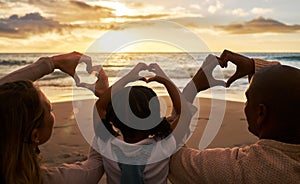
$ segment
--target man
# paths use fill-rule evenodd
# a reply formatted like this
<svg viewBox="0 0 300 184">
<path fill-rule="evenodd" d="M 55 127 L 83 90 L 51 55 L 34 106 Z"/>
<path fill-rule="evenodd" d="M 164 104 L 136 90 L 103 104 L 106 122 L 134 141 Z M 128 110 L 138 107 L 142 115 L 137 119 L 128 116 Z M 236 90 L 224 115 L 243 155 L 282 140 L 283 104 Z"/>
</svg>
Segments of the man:
<svg viewBox="0 0 300 184">
<path fill-rule="evenodd" d="M 249 127 L 249 131 L 258 137 L 259 141 L 249 146 L 240 148 L 219 148 L 202 150 L 202 151 L 185 147 L 181 149 L 171 157 L 169 178 L 172 183 L 300 183 L 300 117 L 298 113 L 300 101 L 300 70 L 292 67 L 280 65 L 278 62 L 269 62 L 259 59 L 253 59 L 225 50 L 218 59 L 221 67 L 226 67 L 229 60 L 237 66 L 237 71 L 226 83 L 227 88 L 233 82 L 239 78 L 247 75 L 251 78 L 250 85 L 246 93 L 247 101 L 245 107 L 245 113 Z M 193 80 L 196 86 L 198 80 Z"/>
</svg>

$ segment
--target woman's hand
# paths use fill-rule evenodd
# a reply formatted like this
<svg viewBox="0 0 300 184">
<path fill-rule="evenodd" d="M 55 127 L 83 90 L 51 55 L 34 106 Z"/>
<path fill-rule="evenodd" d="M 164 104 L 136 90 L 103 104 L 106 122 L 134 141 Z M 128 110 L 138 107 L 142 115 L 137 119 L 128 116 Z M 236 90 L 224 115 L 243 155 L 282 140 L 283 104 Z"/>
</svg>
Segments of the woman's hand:
<svg viewBox="0 0 300 184">
<path fill-rule="evenodd" d="M 90 73 L 92 72 L 92 64 L 91 59 L 90 57 L 77 52 L 72 52 L 70 53 L 53 56 L 52 55 L 51 59 L 53 62 L 55 68 L 58 69 L 59 69 L 65 73 L 69 74 L 71 76 L 75 79 L 76 84 L 80 83 L 79 77 L 76 75 L 75 70 L 79 62 L 83 62 L 87 65 L 86 68 L 87 72 Z"/>
<path fill-rule="evenodd" d="M 86 88 L 90 90 L 98 97 L 100 97 L 109 87 L 108 77 L 105 72 L 101 65 L 97 65 L 92 67 L 92 71 L 96 71 L 97 80 L 94 84 L 82 83 L 77 84 L 78 87 L 82 87 Z"/>
</svg>

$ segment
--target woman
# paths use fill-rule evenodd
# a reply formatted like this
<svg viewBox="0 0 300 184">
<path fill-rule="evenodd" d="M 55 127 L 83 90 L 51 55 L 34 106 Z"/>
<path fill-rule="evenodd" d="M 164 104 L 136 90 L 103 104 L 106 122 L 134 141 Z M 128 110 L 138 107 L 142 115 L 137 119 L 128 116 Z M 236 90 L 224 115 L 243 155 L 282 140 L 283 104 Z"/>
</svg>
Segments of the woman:
<svg viewBox="0 0 300 184">
<path fill-rule="evenodd" d="M 100 155 L 91 149 L 88 160 L 84 162 L 50 169 L 45 168 L 41 170 L 39 164 L 39 151 L 38 146 L 48 141 L 51 135 L 55 118 L 52 110 L 51 103 L 39 88 L 35 87 L 32 82 L 54 71 L 54 69 L 59 69 L 73 77 L 78 85 L 80 83 L 79 78 L 75 75 L 75 70 L 79 62 L 83 62 L 87 64 L 87 71 L 91 72 L 92 70 L 90 57 L 81 54 L 76 52 L 49 57 L 45 57 L 41 58 L 36 62 L 12 73 L 0 79 L 0 99 L 1 103 L 0 107 L 1 121 L 0 137 L 1 146 L 0 159 L 1 183 L 37 183 L 58 182 L 97 183 L 103 173 Z"/>
</svg>

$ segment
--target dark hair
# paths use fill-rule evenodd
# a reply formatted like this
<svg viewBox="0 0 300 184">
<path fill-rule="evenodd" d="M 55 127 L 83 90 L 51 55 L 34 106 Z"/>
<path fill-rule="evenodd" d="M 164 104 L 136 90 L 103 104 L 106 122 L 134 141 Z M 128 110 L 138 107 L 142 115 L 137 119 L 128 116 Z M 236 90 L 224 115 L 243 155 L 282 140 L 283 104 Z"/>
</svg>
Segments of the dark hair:
<svg viewBox="0 0 300 184">
<path fill-rule="evenodd" d="M 0 115 L 1 120 L 0 137 L 0 162 L 1 180 L 3 180 L 7 183 L 42 183 L 42 177 L 40 173 L 40 169 L 37 156 L 32 148 L 31 141 L 31 133 L 34 128 L 38 128 L 44 121 L 44 109 L 41 103 L 40 97 L 40 93 L 31 81 L 19 81 L 7 83 L 0 85 Z"/>
<path fill-rule="evenodd" d="M 119 91 L 112 97 L 112 101 L 116 102 L 118 107 L 122 109 L 122 112 L 124 112 L 126 117 L 131 122 L 133 118 L 127 113 L 129 109 L 125 109 L 129 101 L 130 108 L 133 113 L 132 115 L 142 119 L 148 117 L 152 113 L 156 115 L 158 120 L 161 121 L 158 125 L 148 130 L 138 130 L 128 126 L 123 122 L 119 118 L 116 114 L 115 110 L 113 106 L 112 102 L 110 102 L 106 110 L 106 117 L 103 122 L 107 129 L 115 136 L 120 135 L 112 128 L 112 124 L 122 132 L 131 132 L 133 133 L 137 131 L 145 131 L 149 136 L 153 136 L 156 139 L 162 139 L 166 137 L 171 133 L 171 129 L 170 125 L 166 119 L 166 118 L 160 119 L 160 106 L 159 101 L 155 92 L 150 88 L 143 86 L 132 86 L 130 87 L 126 87 Z M 151 111 L 150 108 L 150 99 L 151 101 Z"/>
</svg>

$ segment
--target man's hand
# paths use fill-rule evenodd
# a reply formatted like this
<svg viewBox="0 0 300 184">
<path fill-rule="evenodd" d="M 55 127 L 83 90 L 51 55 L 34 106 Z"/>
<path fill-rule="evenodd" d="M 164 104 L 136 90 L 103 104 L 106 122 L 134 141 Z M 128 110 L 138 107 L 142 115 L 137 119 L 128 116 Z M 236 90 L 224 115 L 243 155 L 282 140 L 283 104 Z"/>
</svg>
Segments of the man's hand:
<svg viewBox="0 0 300 184">
<path fill-rule="evenodd" d="M 219 63 L 222 68 L 226 68 L 229 61 L 230 61 L 237 66 L 236 71 L 233 76 L 231 76 L 228 80 L 226 84 L 226 87 L 229 87 L 234 81 L 247 75 L 248 75 L 251 77 L 254 73 L 255 71 L 254 66 L 254 62 L 252 59 L 242 55 L 232 52 L 228 50 L 224 50 L 220 57 L 218 57 L 218 59 Z"/>
<path fill-rule="evenodd" d="M 212 73 L 216 66 L 219 64 L 217 59 L 216 56 L 210 54 L 210 55 L 207 56 L 203 63 L 201 67 L 192 79 L 196 87 L 198 93 L 199 92 L 205 90 L 211 87 L 218 86 L 225 86 L 225 82 L 221 80 L 216 80 L 212 75 Z"/>
</svg>

